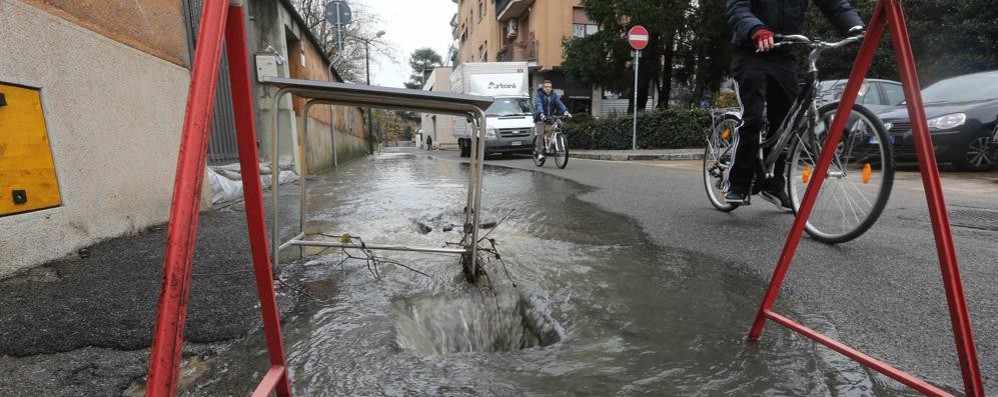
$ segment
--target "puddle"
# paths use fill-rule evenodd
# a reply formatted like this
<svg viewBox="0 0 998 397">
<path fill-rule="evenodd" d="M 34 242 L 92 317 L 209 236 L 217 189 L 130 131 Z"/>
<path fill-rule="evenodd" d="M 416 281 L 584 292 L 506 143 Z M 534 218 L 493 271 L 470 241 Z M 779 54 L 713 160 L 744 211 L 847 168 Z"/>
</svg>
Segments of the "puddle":
<svg viewBox="0 0 998 397">
<path fill-rule="evenodd" d="M 754 316 L 765 283 L 722 262 L 696 254 L 663 249 L 651 243 L 635 223 L 575 199 L 586 187 L 538 173 L 486 167 L 483 208 L 493 214 L 511 214 L 493 232 L 510 276 L 493 264 L 487 266 L 497 292 L 469 286 L 461 276 L 460 259 L 454 256 L 393 252 L 383 254 L 430 276 L 424 276 L 398 266 L 384 265 L 376 281 L 362 261 L 343 261 L 343 254 L 328 251 L 309 259 L 306 286 L 311 298 L 282 324 L 294 395 L 790 395 L 797 396 L 906 394 L 859 365 L 780 327 L 769 327 L 759 343 L 747 343 L 744 335 Z M 360 236 L 367 242 L 439 247 L 460 238 L 460 231 L 435 228 L 419 234 L 412 219 L 430 219 L 463 206 L 467 166 L 408 155 L 383 155 L 378 159 L 352 163 L 334 174 L 319 177 L 310 188 L 308 232 Z M 225 353 L 214 371 L 187 392 L 191 395 L 241 395 L 251 391 L 266 369 L 267 357 L 262 335 L 257 332 Z M 818 331 L 835 334 L 830 323 Z M 792 315 L 792 308 L 782 307 L 778 311 Z"/>
</svg>

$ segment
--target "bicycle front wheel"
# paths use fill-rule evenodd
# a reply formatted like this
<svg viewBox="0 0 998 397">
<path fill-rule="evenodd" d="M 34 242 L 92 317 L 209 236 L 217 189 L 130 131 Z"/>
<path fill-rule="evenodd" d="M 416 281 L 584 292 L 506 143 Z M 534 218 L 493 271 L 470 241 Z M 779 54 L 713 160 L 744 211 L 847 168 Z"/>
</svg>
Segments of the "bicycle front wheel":
<svg viewBox="0 0 998 397">
<path fill-rule="evenodd" d="M 835 147 L 835 151 L 806 226 L 806 231 L 816 240 L 831 244 L 846 242 L 857 238 L 871 228 L 884 209 L 891 193 L 894 175 L 894 159 L 889 135 L 880 119 L 863 106 L 855 105 L 851 111 L 844 131 Z M 795 213 L 799 211 L 804 194 L 811 184 L 819 155 L 827 140 L 828 132 L 834 119 L 838 104 L 833 102 L 819 109 L 819 120 L 815 126 L 794 138 L 787 169 L 788 193 L 792 200 Z"/>
<path fill-rule="evenodd" d="M 558 133 L 555 138 L 556 142 L 555 162 L 556 166 L 560 169 L 564 169 L 567 165 L 569 156 L 569 151 L 566 136 L 562 133 Z"/>
</svg>

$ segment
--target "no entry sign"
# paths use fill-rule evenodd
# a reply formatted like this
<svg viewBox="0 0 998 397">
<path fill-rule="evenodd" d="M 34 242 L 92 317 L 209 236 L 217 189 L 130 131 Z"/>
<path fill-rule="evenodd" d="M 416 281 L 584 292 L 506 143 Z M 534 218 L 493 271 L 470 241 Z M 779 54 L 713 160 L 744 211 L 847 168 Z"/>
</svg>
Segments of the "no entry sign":
<svg viewBox="0 0 998 397">
<path fill-rule="evenodd" d="M 639 51 L 644 49 L 647 45 L 649 40 L 649 34 L 646 28 L 640 25 L 635 25 L 637 26 L 632 27 L 628 33 L 628 41 L 632 48 Z"/>
</svg>

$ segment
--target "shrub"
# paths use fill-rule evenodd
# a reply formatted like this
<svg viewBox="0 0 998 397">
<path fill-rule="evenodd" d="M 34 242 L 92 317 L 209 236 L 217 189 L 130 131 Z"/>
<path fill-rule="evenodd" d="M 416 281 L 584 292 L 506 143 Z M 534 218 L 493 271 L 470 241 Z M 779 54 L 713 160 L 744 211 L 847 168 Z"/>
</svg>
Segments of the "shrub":
<svg viewBox="0 0 998 397">
<path fill-rule="evenodd" d="M 639 113 L 637 145 L 639 149 L 701 148 L 710 123 L 709 113 L 701 110 L 658 109 Z M 594 119 L 587 117 L 573 118 L 566 123 L 565 131 L 568 136 L 570 148 L 588 150 L 615 150 L 632 149 L 632 118 L 622 116 L 603 119 Z"/>
</svg>

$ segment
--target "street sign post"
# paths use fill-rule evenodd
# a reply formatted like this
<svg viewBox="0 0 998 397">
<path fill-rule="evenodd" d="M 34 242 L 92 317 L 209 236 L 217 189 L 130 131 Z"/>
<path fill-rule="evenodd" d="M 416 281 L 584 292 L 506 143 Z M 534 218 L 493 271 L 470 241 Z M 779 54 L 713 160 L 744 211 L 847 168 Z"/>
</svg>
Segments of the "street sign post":
<svg viewBox="0 0 998 397">
<path fill-rule="evenodd" d="M 641 51 L 647 46 L 649 39 L 649 34 L 646 28 L 640 25 L 636 25 L 629 30 L 628 35 L 628 42 L 635 51 L 633 53 L 634 58 L 633 62 L 634 68 L 634 103 L 632 133 L 632 150 L 636 150 L 637 121 L 638 105 L 638 97 L 639 63 L 641 56 Z"/>
<path fill-rule="evenodd" d="M 352 20 L 352 13 L 348 4 L 343 1 L 335 0 L 328 3 L 324 10 L 324 14 L 326 21 L 334 26 L 336 30 L 337 53 L 342 52 L 344 46 L 343 37 L 344 39 L 343 30 L 344 26 L 349 24 Z"/>
</svg>

